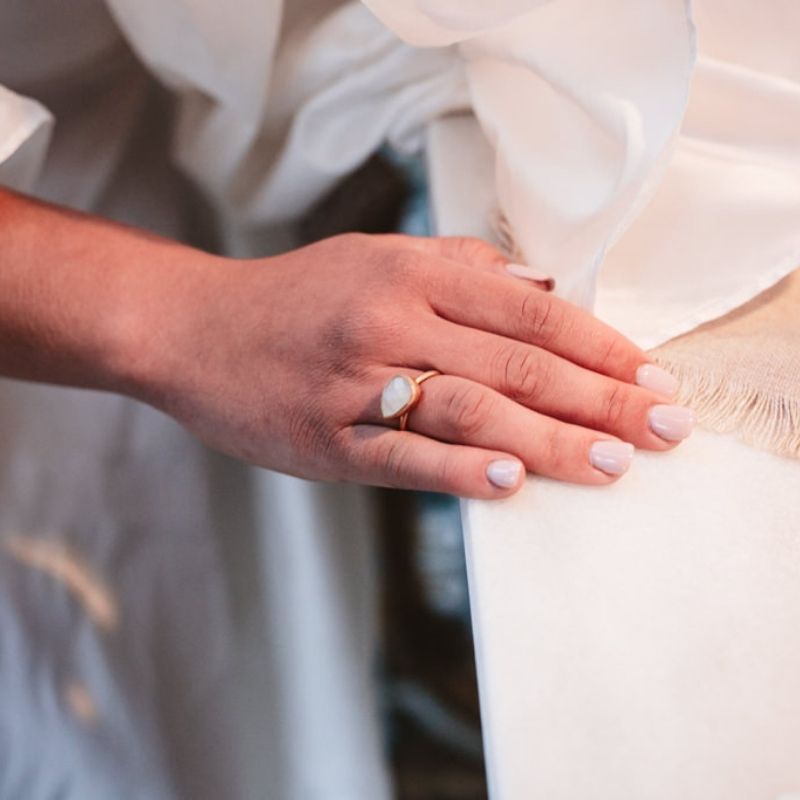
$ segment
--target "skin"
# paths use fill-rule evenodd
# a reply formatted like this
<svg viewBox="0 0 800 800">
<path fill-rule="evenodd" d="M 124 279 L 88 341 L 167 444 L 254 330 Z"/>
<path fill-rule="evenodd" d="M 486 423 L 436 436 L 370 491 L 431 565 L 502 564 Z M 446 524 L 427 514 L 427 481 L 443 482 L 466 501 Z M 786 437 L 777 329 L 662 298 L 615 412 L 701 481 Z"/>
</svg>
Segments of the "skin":
<svg viewBox="0 0 800 800">
<path fill-rule="evenodd" d="M 469 497 L 496 498 L 512 495 L 521 484 L 502 490 L 487 480 L 487 465 L 497 459 L 519 459 L 528 471 L 582 484 L 605 485 L 617 479 L 590 466 L 588 450 L 596 440 L 618 438 L 645 449 L 663 451 L 675 447 L 649 431 L 647 410 L 666 398 L 634 385 L 636 369 L 649 360 L 634 344 L 584 311 L 505 272 L 506 257 L 481 240 L 345 235 L 279 256 L 255 260 L 224 259 L 129 228 L 43 204 L 0 189 L 0 374 L 15 378 L 113 391 L 147 402 L 173 416 L 208 445 L 249 462 L 302 477 L 447 492 Z M 400 433 L 380 418 L 380 393 L 387 380 L 399 371 L 413 376 L 430 368 L 445 373 L 424 383 L 421 402 L 410 414 L 409 431 Z"/>
</svg>

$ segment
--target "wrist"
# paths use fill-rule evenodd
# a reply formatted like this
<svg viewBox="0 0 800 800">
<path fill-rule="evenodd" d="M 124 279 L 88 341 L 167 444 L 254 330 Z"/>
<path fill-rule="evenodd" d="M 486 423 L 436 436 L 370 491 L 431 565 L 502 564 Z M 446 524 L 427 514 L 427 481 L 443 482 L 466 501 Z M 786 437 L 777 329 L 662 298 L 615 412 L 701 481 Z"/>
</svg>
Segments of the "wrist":
<svg viewBox="0 0 800 800">
<path fill-rule="evenodd" d="M 202 325 L 203 308 L 218 289 L 227 259 L 167 242 L 163 252 L 152 253 L 146 264 L 121 280 L 115 312 L 108 315 L 106 328 L 104 332 L 105 354 L 102 358 L 111 390 L 133 397 L 165 410 L 169 410 L 175 396 L 190 379 L 189 375 L 196 363 L 197 355 L 192 353 L 191 342 L 198 336 L 197 327 Z"/>
<path fill-rule="evenodd" d="M 191 319 L 214 290 L 215 276 L 227 273 L 219 266 L 224 260 L 132 228 L 0 190 L 0 375 L 18 379 L 119 392 L 152 402 L 169 389 L 171 371 L 183 366 L 176 331 L 202 328 Z"/>
</svg>

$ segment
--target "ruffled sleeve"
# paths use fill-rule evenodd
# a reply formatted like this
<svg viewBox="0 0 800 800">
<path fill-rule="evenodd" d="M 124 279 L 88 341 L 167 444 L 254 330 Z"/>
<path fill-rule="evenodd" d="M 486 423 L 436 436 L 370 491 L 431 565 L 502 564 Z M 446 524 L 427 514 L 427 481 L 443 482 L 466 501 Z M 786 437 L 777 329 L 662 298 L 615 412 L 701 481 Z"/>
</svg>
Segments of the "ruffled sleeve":
<svg viewBox="0 0 800 800">
<path fill-rule="evenodd" d="M 529 264 L 556 276 L 563 295 L 589 306 L 593 300 L 595 276 L 606 250 L 634 211 L 646 200 L 656 176 L 668 157 L 685 109 L 694 57 L 693 30 L 684 4 L 667 1 L 614 0 L 600 5 L 573 0 L 526 4 L 502 3 L 493 14 L 484 11 L 481 28 L 470 13 L 459 14 L 450 2 L 398 3 L 393 0 L 367 0 L 367 4 L 390 24 L 399 16 L 395 6 L 415 7 L 421 30 L 448 20 L 448 34 L 460 24 L 460 52 L 467 63 L 472 102 L 484 130 L 496 153 L 496 186 L 499 203 Z M 407 17 L 398 32 L 408 35 L 411 24 Z"/>
<path fill-rule="evenodd" d="M 279 223 L 301 214 L 338 180 L 386 141 L 405 149 L 418 148 L 425 123 L 450 111 L 472 107 L 494 151 L 495 196 L 528 263 L 556 277 L 561 295 L 587 307 L 648 348 L 721 315 L 767 288 L 800 264 L 800 69 L 795 42 L 800 38 L 800 6 L 792 0 L 684 0 L 605 0 L 374 0 L 320 3 L 319 15 L 303 14 L 275 0 L 239 0 L 233 13 L 212 0 L 106 0 L 142 61 L 181 97 L 174 152 L 178 161 L 223 211 L 245 224 Z"/>
<path fill-rule="evenodd" d="M 419 51 L 403 43 L 357 1 L 348 3 L 325 0 L 314 4 L 317 14 L 284 5 L 278 0 L 239 0 L 228 10 L 215 0 L 144 0 L 134 3 L 106 0 L 122 30 L 142 61 L 180 100 L 174 144 L 175 159 L 234 226 L 260 226 L 289 221 L 302 214 L 343 176 L 356 168 L 386 141 L 408 150 L 420 147 L 426 122 L 449 110 L 468 107 L 462 64 L 448 51 Z"/>
<path fill-rule="evenodd" d="M 457 45 L 466 66 L 473 107 L 494 151 L 497 200 L 528 263 L 557 277 L 560 294 L 588 307 L 648 348 L 730 310 L 780 279 L 800 262 L 800 96 L 796 76 L 800 8 L 783 0 L 754 4 L 701 0 L 694 2 L 615 0 L 600 4 L 574 0 L 457 4 L 448 0 L 364 0 L 369 7 L 409 43 L 427 46 Z M 698 54 L 692 11 L 700 26 Z"/>
<path fill-rule="evenodd" d="M 596 311 L 649 348 L 729 312 L 768 288 L 800 266 L 800 57 L 796 43 L 800 38 L 800 4 L 776 0 L 756 4 L 723 0 L 694 0 L 693 11 L 698 33 L 699 53 L 693 72 L 688 104 L 672 156 L 653 197 L 608 254 L 599 277 Z"/>
<path fill-rule="evenodd" d="M 177 96 L 179 102 L 173 149 L 175 159 L 185 172 L 204 189 L 208 197 L 222 208 L 242 205 L 248 157 L 261 130 L 268 96 L 274 51 L 281 25 L 280 3 L 275 0 L 241 0 L 232 7 L 207 0 L 141 0 L 133 4 L 122 0 L 106 0 L 109 8 L 130 45 L 152 73 Z"/>
</svg>

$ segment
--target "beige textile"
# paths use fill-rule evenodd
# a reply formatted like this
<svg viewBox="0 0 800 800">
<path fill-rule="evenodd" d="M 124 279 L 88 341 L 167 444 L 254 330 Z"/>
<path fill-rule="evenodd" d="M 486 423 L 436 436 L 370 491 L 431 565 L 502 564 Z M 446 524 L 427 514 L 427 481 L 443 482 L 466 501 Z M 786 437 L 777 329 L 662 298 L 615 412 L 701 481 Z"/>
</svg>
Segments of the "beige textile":
<svg viewBox="0 0 800 800">
<path fill-rule="evenodd" d="M 694 408 L 703 427 L 722 433 L 735 432 L 746 443 L 781 455 L 800 458 L 800 268 L 771 288 L 732 312 L 650 351 L 656 361 L 679 378 L 681 386 L 678 401 Z"/>
<path fill-rule="evenodd" d="M 775 285 L 733 311 L 649 351 L 655 361 L 678 377 L 680 385 L 677 401 L 695 409 L 701 426 L 719 433 L 736 433 L 747 444 L 784 456 L 800 458 L 800 269 L 796 269 Z M 498 243 L 512 260 L 524 259 L 507 219 L 499 210 L 494 210 L 491 220 L 491 230 Z"/>
</svg>

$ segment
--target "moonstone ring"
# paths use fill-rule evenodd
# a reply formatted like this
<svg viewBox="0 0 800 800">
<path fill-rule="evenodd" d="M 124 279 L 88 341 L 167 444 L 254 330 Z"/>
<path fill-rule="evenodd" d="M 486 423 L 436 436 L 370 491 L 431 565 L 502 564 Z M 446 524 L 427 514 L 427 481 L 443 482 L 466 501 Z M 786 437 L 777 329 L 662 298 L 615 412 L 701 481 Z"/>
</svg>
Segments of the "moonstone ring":
<svg viewBox="0 0 800 800">
<path fill-rule="evenodd" d="M 410 412 L 418 403 L 421 397 L 421 384 L 428 379 L 441 374 L 438 370 L 429 370 L 414 378 L 401 374 L 395 375 L 385 384 L 381 397 L 381 415 L 386 420 L 399 419 L 399 428 L 402 432 L 407 429 L 408 416 Z"/>
</svg>

